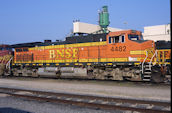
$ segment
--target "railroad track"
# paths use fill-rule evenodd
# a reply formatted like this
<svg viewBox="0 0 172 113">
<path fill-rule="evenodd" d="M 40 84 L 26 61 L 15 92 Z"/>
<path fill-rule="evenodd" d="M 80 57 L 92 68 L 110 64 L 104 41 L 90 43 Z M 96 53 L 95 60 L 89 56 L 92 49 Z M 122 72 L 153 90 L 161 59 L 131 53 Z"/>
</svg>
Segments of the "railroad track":
<svg viewBox="0 0 172 113">
<path fill-rule="evenodd" d="M 84 95 L 80 95 L 65 93 L 61 93 L 49 92 L 30 90 L 22 89 L 18 89 L 10 88 L 0 87 L 0 93 L 6 94 L 11 96 L 36 100 L 49 102 L 60 103 L 70 104 L 80 106 L 92 108 L 105 109 L 111 110 L 115 110 L 130 111 L 135 112 L 133 111 L 144 113 L 170 113 L 171 109 L 171 102 L 154 101 L 129 99 L 119 98 L 104 97 L 96 96 Z"/>
</svg>

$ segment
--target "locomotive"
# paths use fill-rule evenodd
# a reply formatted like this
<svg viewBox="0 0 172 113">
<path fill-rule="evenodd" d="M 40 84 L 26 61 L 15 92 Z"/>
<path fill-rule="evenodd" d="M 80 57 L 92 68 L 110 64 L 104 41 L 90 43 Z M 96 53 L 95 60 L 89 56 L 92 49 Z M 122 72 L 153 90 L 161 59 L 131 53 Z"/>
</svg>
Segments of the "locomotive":
<svg viewBox="0 0 172 113">
<path fill-rule="evenodd" d="M 126 30 L 120 31 L 107 33 L 95 34 L 89 34 L 85 36 L 74 36 L 66 37 L 66 41 L 60 41 L 52 42 L 49 40 L 45 40 L 45 42 L 37 42 L 17 44 L 11 45 L 11 48 L 14 48 L 14 54 L 13 59 L 10 70 L 11 74 L 18 76 L 46 77 L 67 78 L 83 78 L 92 79 L 115 80 L 120 80 L 143 81 L 147 81 L 162 82 L 166 79 L 166 75 L 171 75 L 171 63 L 170 65 L 171 55 L 170 42 L 162 42 L 164 41 L 155 42 L 151 40 L 143 40 L 142 35 L 140 31 L 132 30 Z"/>
<path fill-rule="evenodd" d="M 8 72 L 10 75 L 19 76 L 45 77 L 68 78 L 83 78 L 92 79 L 115 80 L 147 81 L 162 82 L 168 80 L 166 75 L 171 75 L 171 42 L 161 41 L 155 42 L 151 40 L 143 40 L 142 34 L 140 31 L 132 30 L 124 30 L 113 32 L 109 32 L 107 27 L 109 24 L 109 14 L 107 8 L 107 6 L 103 6 L 103 10 L 99 14 L 99 25 L 101 29 L 95 32 L 85 35 L 79 34 L 77 37 L 74 33 L 72 36 L 66 37 L 65 41 L 61 41 L 51 42 L 51 40 L 46 40 L 42 42 L 22 43 L 9 46 L 14 49 L 13 54 L 9 53 L 10 57 L 8 57 L 7 62 L 1 61 L 1 69 L 0 76 Z M 0 50 L 0 57 L 2 60 L 5 54 L 1 54 L 4 51 Z"/>
</svg>

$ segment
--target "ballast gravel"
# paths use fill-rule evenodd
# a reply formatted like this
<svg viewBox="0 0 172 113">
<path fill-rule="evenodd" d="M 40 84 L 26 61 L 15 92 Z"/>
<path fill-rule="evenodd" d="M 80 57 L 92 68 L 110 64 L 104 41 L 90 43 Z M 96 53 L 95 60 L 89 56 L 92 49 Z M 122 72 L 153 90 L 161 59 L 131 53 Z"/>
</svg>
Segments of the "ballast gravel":
<svg viewBox="0 0 172 113">
<path fill-rule="evenodd" d="M 63 104 L 59 103 L 59 104 L 57 103 L 41 102 L 30 100 L 18 98 L 7 96 L 9 95 L 0 94 L 0 113 L 124 113 L 121 111 L 103 110 L 101 109 L 93 109 L 81 107 L 70 105 Z"/>
<path fill-rule="evenodd" d="M 154 100 L 167 101 L 171 101 L 171 89 L 170 85 L 151 84 L 147 83 L 122 82 L 112 81 L 105 81 L 107 82 L 101 81 L 93 81 L 75 80 L 71 80 L 51 79 L 33 79 L 35 78 L 29 79 L 17 78 L 13 79 L 5 78 L 0 78 L 0 87 L 19 88 L 35 90 L 48 91 L 53 92 L 72 93 L 77 94 L 105 96 L 112 97 L 119 97 L 128 98 L 141 99 Z"/>
</svg>

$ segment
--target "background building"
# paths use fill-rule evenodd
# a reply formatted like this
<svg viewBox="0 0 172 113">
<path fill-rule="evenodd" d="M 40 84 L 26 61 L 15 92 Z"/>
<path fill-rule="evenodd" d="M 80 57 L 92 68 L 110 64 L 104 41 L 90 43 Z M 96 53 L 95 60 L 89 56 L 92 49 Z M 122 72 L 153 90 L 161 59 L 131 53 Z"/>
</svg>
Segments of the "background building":
<svg viewBox="0 0 172 113">
<path fill-rule="evenodd" d="M 73 22 L 73 33 L 77 34 L 75 33 L 82 34 L 83 33 L 88 34 L 95 33 L 100 30 L 101 30 L 101 29 L 100 25 L 89 24 L 87 23 L 80 22 L 76 21 L 78 22 Z M 112 32 L 123 30 L 118 28 L 107 27 L 108 30 Z"/>
<path fill-rule="evenodd" d="M 171 33 L 170 24 L 165 24 L 167 25 L 160 25 L 150 26 L 144 27 L 144 31 L 143 36 L 144 40 L 154 40 L 155 41 L 160 40 L 171 41 Z"/>
<path fill-rule="evenodd" d="M 143 37 L 144 40 L 152 40 L 156 41 L 160 40 L 171 41 L 171 33 L 170 24 L 165 24 L 167 25 L 162 25 L 148 26 L 144 27 Z M 76 34 L 89 34 L 94 33 L 92 34 L 97 33 L 95 32 L 101 30 L 101 27 L 98 25 L 91 24 L 75 21 L 77 22 L 73 22 L 73 33 Z M 124 30 L 124 29 L 117 28 L 107 27 L 108 30 L 112 32 Z"/>
</svg>

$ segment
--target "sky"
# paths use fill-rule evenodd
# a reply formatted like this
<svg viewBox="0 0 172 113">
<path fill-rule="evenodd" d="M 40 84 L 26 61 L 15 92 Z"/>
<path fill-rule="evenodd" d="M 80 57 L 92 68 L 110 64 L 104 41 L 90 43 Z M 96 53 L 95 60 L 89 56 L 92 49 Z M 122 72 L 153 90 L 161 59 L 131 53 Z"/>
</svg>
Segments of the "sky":
<svg viewBox="0 0 172 113">
<path fill-rule="evenodd" d="M 110 23 L 109 27 L 124 29 L 131 29 L 138 30 L 144 32 L 143 29 L 146 26 L 160 25 L 165 24 L 169 24 L 171 20 L 170 16 L 170 0 L 0 0 L 0 44 L 12 44 L 32 42 L 42 42 L 46 39 L 49 39 L 53 41 L 58 40 L 64 40 L 66 36 L 70 33 L 73 27 L 73 20 L 79 20 L 82 22 L 93 24 L 98 24 L 98 10 L 102 9 L 102 6 L 107 5 L 108 7 L 108 11 L 110 15 Z"/>
</svg>

